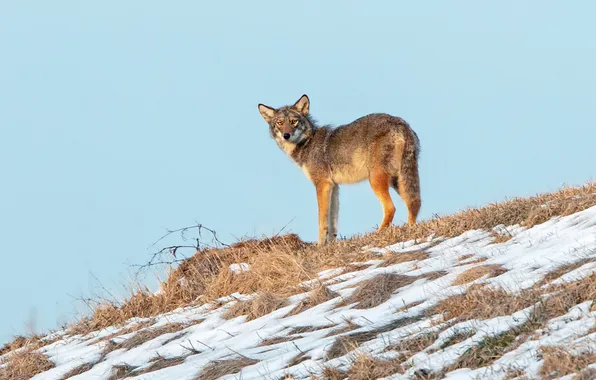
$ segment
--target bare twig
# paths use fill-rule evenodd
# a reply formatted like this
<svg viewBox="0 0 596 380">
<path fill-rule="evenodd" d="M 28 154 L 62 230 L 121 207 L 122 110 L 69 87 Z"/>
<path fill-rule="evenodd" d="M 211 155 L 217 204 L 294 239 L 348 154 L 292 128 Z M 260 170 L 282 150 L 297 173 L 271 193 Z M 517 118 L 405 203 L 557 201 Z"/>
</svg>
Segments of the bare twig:
<svg viewBox="0 0 596 380">
<path fill-rule="evenodd" d="M 136 264 L 130 265 L 137 268 L 136 276 L 138 277 L 141 273 L 151 267 L 165 265 L 170 265 L 177 264 L 187 259 L 189 257 L 179 252 L 190 250 L 194 254 L 202 249 L 209 248 L 219 248 L 229 246 L 218 239 L 216 231 L 197 222 L 193 225 L 172 230 L 167 229 L 165 234 L 152 243 L 147 249 L 150 249 L 157 246 L 160 242 L 174 234 L 179 234 L 180 238 L 185 242 L 193 240 L 193 244 L 170 245 L 162 248 L 152 253 L 150 259 L 142 265 Z M 211 234 L 211 238 L 209 243 L 204 241 L 203 237 L 205 233 Z M 191 231 L 196 231 L 196 236 L 191 238 L 186 235 Z"/>
</svg>

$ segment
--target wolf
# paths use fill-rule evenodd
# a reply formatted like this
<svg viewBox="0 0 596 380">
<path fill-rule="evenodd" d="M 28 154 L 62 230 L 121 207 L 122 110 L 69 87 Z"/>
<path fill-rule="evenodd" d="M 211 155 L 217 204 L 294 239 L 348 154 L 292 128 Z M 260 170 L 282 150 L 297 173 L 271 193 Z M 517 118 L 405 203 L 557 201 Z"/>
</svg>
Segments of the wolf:
<svg viewBox="0 0 596 380">
<path fill-rule="evenodd" d="M 385 230 L 393 221 L 395 210 L 389 191 L 390 186 L 401 196 L 408 210 L 408 225 L 414 225 L 421 206 L 420 185 L 418 165 L 420 142 L 417 135 L 407 122 L 401 118 L 384 113 L 372 113 L 357 119 L 350 123 L 333 128 L 329 126 L 319 126 L 310 114 L 310 100 L 305 93 L 294 104 L 275 108 L 259 103 L 258 110 L 269 126 L 270 134 L 277 144 L 302 170 L 306 176 L 315 185 L 318 207 L 318 246 L 336 240 L 339 205 L 339 184 L 352 184 L 368 180 L 374 193 L 381 203 L 383 211 L 383 219 L 377 231 Z"/>
</svg>

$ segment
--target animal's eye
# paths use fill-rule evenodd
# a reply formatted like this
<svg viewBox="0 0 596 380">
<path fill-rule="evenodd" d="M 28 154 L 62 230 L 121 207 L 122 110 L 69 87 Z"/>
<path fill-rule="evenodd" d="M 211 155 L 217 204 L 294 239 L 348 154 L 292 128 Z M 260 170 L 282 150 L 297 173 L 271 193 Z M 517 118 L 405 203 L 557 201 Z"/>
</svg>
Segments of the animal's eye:
<svg viewBox="0 0 596 380">
<path fill-rule="evenodd" d="M 292 120 L 291 119 L 291 124 L 294 126 L 298 125 L 298 120 L 296 119 Z"/>
<path fill-rule="evenodd" d="M 278 119 L 276 123 L 278 125 L 282 125 L 283 124 L 283 120 L 282 119 Z"/>
</svg>

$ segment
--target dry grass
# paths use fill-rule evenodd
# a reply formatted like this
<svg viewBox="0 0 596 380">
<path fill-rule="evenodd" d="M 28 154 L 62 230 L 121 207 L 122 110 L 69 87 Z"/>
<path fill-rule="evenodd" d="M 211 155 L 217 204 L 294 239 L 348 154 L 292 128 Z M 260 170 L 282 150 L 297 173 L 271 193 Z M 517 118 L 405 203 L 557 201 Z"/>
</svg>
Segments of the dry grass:
<svg viewBox="0 0 596 380">
<path fill-rule="evenodd" d="M 511 330 L 507 332 L 494 337 L 488 337 L 478 344 L 469 349 L 453 364 L 444 369 L 442 372 L 447 373 L 456 369 L 465 368 L 475 369 L 489 365 L 499 358 L 505 353 L 513 349 L 516 338 L 518 334 L 518 331 Z"/>
<path fill-rule="evenodd" d="M 259 361 L 244 357 L 240 357 L 242 358 L 215 361 L 204 368 L 193 380 L 214 380 L 218 379 L 223 376 L 236 373 L 240 371 L 244 368 L 251 365 L 255 364 Z"/>
<path fill-rule="evenodd" d="M 460 285 L 471 282 L 486 276 L 489 278 L 492 277 L 496 277 L 508 271 L 500 265 L 492 265 L 482 265 L 473 267 L 459 274 L 453 283 L 453 285 Z"/>
<path fill-rule="evenodd" d="M 116 344 L 112 339 L 115 336 L 121 336 L 128 332 L 118 332 L 109 336 L 109 339 L 103 339 L 99 341 L 108 341 L 102 351 L 100 361 L 101 361 L 111 352 L 117 349 L 124 349 L 128 350 L 139 346 L 164 334 L 177 332 L 189 326 L 187 324 L 175 323 L 170 323 L 163 326 L 141 330 L 129 338 Z M 180 336 L 177 336 L 172 339 L 178 338 Z M 164 344 L 168 342 L 167 340 Z"/>
<path fill-rule="evenodd" d="M 280 337 L 275 337 L 262 340 L 259 346 L 269 346 L 281 343 L 287 342 L 298 339 L 301 337 L 291 336 L 278 336 Z"/>
<path fill-rule="evenodd" d="M 385 267 L 388 266 L 405 262 L 414 261 L 424 260 L 430 257 L 426 250 L 418 250 L 414 251 L 400 253 L 386 253 L 380 258 L 384 260 L 384 262 L 381 266 Z"/>
<path fill-rule="evenodd" d="M 423 301 L 417 301 L 407 304 L 406 304 L 397 309 L 396 312 L 402 312 L 407 311 L 410 309 L 423 303 Z"/>
<path fill-rule="evenodd" d="M 539 349 L 539 354 L 542 358 L 543 364 L 540 370 L 540 374 L 543 379 L 553 379 L 570 374 L 580 374 L 580 378 L 594 378 L 592 377 L 587 377 L 591 371 L 584 371 L 588 365 L 596 363 L 596 355 L 595 353 L 578 356 L 572 354 L 564 348 L 556 346 L 544 346 Z"/>
<path fill-rule="evenodd" d="M 338 336 L 325 355 L 327 359 L 333 359 L 344 355 L 357 348 L 363 343 L 373 339 L 379 334 L 393 330 L 421 320 L 421 316 L 417 317 L 410 317 L 397 319 L 385 325 L 373 330 L 358 332 L 340 336 Z"/>
<path fill-rule="evenodd" d="M 512 239 L 512 235 L 506 232 L 507 233 L 498 233 L 493 231 L 491 234 L 491 237 L 493 237 L 493 242 L 492 240 L 491 244 L 497 244 L 506 242 Z"/>
<path fill-rule="evenodd" d="M 165 325 L 155 328 L 150 328 L 142 330 L 122 342 L 117 344 L 116 347 L 117 348 L 131 349 L 139 346 L 164 334 L 177 332 L 187 327 L 185 324 L 177 323 L 169 323 Z"/>
<path fill-rule="evenodd" d="M 311 308 L 315 306 L 333 299 L 340 296 L 337 293 L 332 291 L 321 283 L 318 283 L 311 291 L 309 295 L 300 302 L 299 302 L 297 306 L 289 312 L 286 316 L 296 315 L 302 312 L 307 309 Z"/>
<path fill-rule="evenodd" d="M 300 326 L 292 328 L 288 334 L 289 335 L 293 335 L 307 333 L 329 328 L 334 326 L 336 325 L 325 325 L 323 326 L 317 326 L 319 327 L 311 326 Z"/>
<path fill-rule="evenodd" d="M 112 339 L 116 337 L 128 334 L 143 329 L 152 325 L 156 322 L 153 318 L 149 320 L 145 321 L 133 324 L 133 325 L 123 329 L 121 329 L 109 335 L 98 338 L 91 340 L 89 344 L 93 344 Z"/>
<path fill-rule="evenodd" d="M 402 362 L 401 358 L 391 359 L 385 359 L 375 358 L 369 355 L 359 355 L 352 361 L 351 366 L 347 374 L 350 380 L 373 380 L 390 376 L 397 373 L 403 373 L 404 369 L 400 363 Z"/>
<path fill-rule="evenodd" d="M 347 325 L 346 326 L 334 329 L 328 332 L 324 337 L 328 337 L 338 335 L 355 330 L 362 327 L 352 321 L 346 321 Z"/>
<path fill-rule="evenodd" d="M 539 300 L 540 293 L 537 291 L 529 290 L 519 295 L 514 295 L 503 290 L 496 290 L 479 286 L 471 286 L 465 294 L 453 296 L 447 298 L 441 301 L 430 310 L 430 314 L 443 314 L 447 320 L 454 318 L 461 321 L 465 320 L 476 319 L 484 320 L 498 316 L 510 315 L 515 312 L 533 305 Z"/>
<path fill-rule="evenodd" d="M 358 287 L 351 296 L 342 303 L 345 304 L 357 303 L 355 306 L 356 309 L 365 309 L 377 306 L 388 300 L 397 289 L 410 284 L 415 281 L 418 277 L 389 273 L 391 274 L 380 274 L 368 280 L 362 281 Z"/>
<path fill-rule="evenodd" d="M 183 356 L 170 358 L 166 358 L 159 355 L 151 360 L 151 364 L 147 367 L 139 371 L 135 371 L 134 376 L 156 371 L 173 366 L 181 364 L 184 362 L 187 356 Z"/>
<path fill-rule="evenodd" d="M 450 346 L 457 344 L 466 340 L 466 339 L 470 338 L 476 334 L 476 330 L 468 330 L 464 331 L 459 331 L 455 333 L 452 335 L 441 344 L 440 349 L 444 349 Z"/>
<path fill-rule="evenodd" d="M 150 317 L 195 303 L 204 303 L 235 292 L 246 294 L 258 292 L 271 292 L 282 298 L 301 291 L 299 285 L 303 281 L 315 278 L 320 271 L 332 268 L 344 267 L 353 262 L 362 262 L 379 256 L 361 250 L 363 246 L 379 247 L 398 242 L 426 238 L 432 234 L 448 238 L 456 236 L 470 229 L 483 229 L 489 231 L 497 225 L 520 225 L 528 228 L 554 217 L 568 215 L 596 205 L 596 184 L 589 183 L 584 186 L 575 188 L 567 188 L 551 193 L 528 198 L 516 198 L 477 209 L 466 209 L 454 215 L 433 218 L 419 223 L 414 226 L 394 226 L 383 231 L 356 236 L 321 247 L 306 243 L 293 234 L 266 239 L 241 242 L 223 249 L 206 249 L 198 252 L 171 272 L 160 293 L 155 295 L 148 288 L 138 287 L 131 289 L 130 295 L 118 303 L 106 300 L 99 301 L 93 307 L 92 315 L 72 325 L 71 332 L 83 334 L 109 326 L 122 324 L 132 317 Z M 467 306 L 477 305 L 480 311 L 458 311 L 443 304 L 440 309 L 462 318 L 492 314 L 478 300 L 474 301 L 469 294 L 460 300 L 465 301 Z M 231 273 L 227 268 L 231 263 L 245 262 L 251 265 L 250 271 L 237 274 Z M 495 306 L 497 314 L 523 306 L 524 302 L 514 301 L 520 303 L 516 306 L 506 306 L 499 302 Z M 19 338 L 0 349 L 0 353 L 12 351 L 24 342 Z M 391 256 L 391 260 L 420 260 L 424 254 L 419 252 L 417 257 L 406 258 L 405 254 Z M 567 297 L 573 298 L 573 294 L 567 292 Z"/>
<path fill-rule="evenodd" d="M 543 284 L 547 284 L 571 271 L 575 270 L 588 263 L 596 261 L 596 258 L 585 258 L 571 263 L 562 265 L 555 270 L 548 273 L 543 279 Z"/>
<path fill-rule="evenodd" d="M 86 372 L 92 369 L 93 367 L 96 363 L 85 363 L 76 367 L 69 371 L 61 377 L 61 380 L 65 380 L 72 377 Z"/>
<path fill-rule="evenodd" d="M 486 257 L 481 257 L 474 260 L 468 262 L 462 263 L 463 260 L 458 260 L 461 262 L 457 264 L 459 266 L 475 264 L 478 264 L 488 260 L 488 258 Z"/>
<path fill-rule="evenodd" d="M 564 216 L 583 210 L 596 204 L 596 184 L 590 183 L 576 188 L 565 188 L 555 192 L 528 198 L 516 198 L 477 209 L 467 209 L 454 215 L 433 218 L 415 225 L 394 226 L 383 231 L 356 236 L 320 247 L 305 243 L 293 234 L 266 239 L 241 242 L 226 248 L 202 250 L 184 262 L 175 270 L 171 272 L 160 294 L 154 295 L 146 288 L 137 288 L 119 305 L 107 301 L 96 304 L 92 316 L 73 325 L 81 331 L 91 331 L 121 323 L 132 317 L 149 317 L 191 304 L 197 300 L 204 303 L 235 292 L 246 294 L 258 292 L 273 292 L 285 297 L 300 291 L 298 286 L 302 281 L 315 278 L 317 273 L 323 270 L 345 266 L 353 262 L 367 261 L 375 255 L 361 250 L 363 246 L 385 246 L 396 242 L 425 238 L 432 234 L 448 238 L 456 236 L 470 229 L 482 229 L 490 231 L 494 226 L 517 224 L 528 227 L 544 222 L 554 216 Z M 251 271 L 235 274 L 227 270 L 229 264 L 243 262 L 251 264 Z"/>
<path fill-rule="evenodd" d="M 401 340 L 395 344 L 391 344 L 385 348 L 385 351 L 396 351 L 402 353 L 403 355 L 410 356 L 414 354 L 422 351 L 434 343 L 438 337 L 439 332 L 431 332 L 419 334 L 414 337 L 405 340 Z"/>
<path fill-rule="evenodd" d="M 253 320 L 268 314 L 288 304 L 286 297 L 281 297 L 274 293 L 268 292 L 259 292 L 257 295 L 250 299 L 245 301 L 238 301 L 227 310 L 222 316 L 225 319 L 231 319 L 237 317 L 247 315 L 247 321 Z"/>
<path fill-rule="evenodd" d="M 48 357 L 31 349 L 26 349 L 10 355 L 6 360 L 4 364 L 8 364 L 4 367 L 0 368 L 0 379 L 7 380 L 18 380 L 29 379 L 38 374 L 46 371 L 54 367 L 54 363 L 49 360 Z"/>
<path fill-rule="evenodd" d="M 333 367 L 324 367 L 322 372 L 320 376 L 311 376 L 312 379 L 323 380 L 342 380 L 347 378 L 347 373 L 343 371 Z"/>
<path fill-rule="evenodd" d="M 116 380 L 123 379 L 133 374 L 133 372 L 137 367 L 126 364 L 120 364 L 118 365 L 114 365 L 112 368 L 112 372 L 108 380 Z"/>
</svg>

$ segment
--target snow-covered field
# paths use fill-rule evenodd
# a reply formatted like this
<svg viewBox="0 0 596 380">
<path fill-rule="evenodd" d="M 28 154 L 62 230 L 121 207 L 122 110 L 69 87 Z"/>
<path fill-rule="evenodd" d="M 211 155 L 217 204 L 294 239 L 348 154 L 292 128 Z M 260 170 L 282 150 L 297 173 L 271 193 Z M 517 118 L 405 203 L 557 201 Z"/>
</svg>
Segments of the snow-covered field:
<svg viewBox="0 0 596 380">
<path fill-rule="evenodd" d="M 438 373 L 455 362 L 471 348 L 525 323 L 536 306 L 531 306 L 508 315 L 481 320 L 474 319 L 454 322 L 428 311 L 441 300 L 464 292 L 473 284 L 484 283 L 517 293 L 538 285 L 547 274 L 564 265 L 584 260 L 584 264 L 552 279 L 549 283 L 558 284 L 580 280 L 596 271 L 596 263 L 585 259 L 596 258 L 596 206 L 565 217 L 558 217 L 529 229 L 513 226 L 498 226 L 494 232 L 473 230 L 453 238 L 430 237 L 424 241 L 399 243 L 385 247 L 364 247 L 379 254 L 379 259 L 365 263 L 360 270 L 347 273 L 341 268 L 320 273 L 320 280 L 339 296 L 294 315 L 286 316 L 308 293 L 291 296 L 289 305 L 249 322 L 244 315 L 226 321 L 221 315 L 235 303 L 252 295 L 233 294 L 215 304 L 184 308 L 149 319 L 137 319 L 124 326 L 103 329 L 84 336 L 68 336 L 39 349 L 55 364 L 54 368 L 38 375 L 34 379 L 59 379 L 75 368 L 89 363 L 88 370 L 69 379 L 109 379 L 117 368 L 124 368 L 134 379 L 193 379 L 215 361 L 243 359 L 247 366 L 222 378 L 261 379 L 308 378 L 321 373 L 326 366 L 347 370 L 358 353 L 378 358 L 395 358 L 401 356 L 398 343 L 434 333 L 435 341 L 419 352 L 409 353 L 404 357 L 403 372 L 391 375 L 392 379 L 410 379 L 421 373 Z M 542 328 L 486 366 L 474 369 L 460 369 L 446 373 L 445 378 L 454 379 L 515 377 L 538 378 L 542 362 L 539 347 L 560 346 L 578 353 L 596 351 L 595 332 L 596 312 L 590 300 L 569 309 L 567 314 L 553 318 Z M 346 302 L 361 282 L 386 273 L 417 277 L 413 282 L 396 290 L 388 300 L 373 308 L 361 309 Z M 163 334 L 134 347 L 116 345 L 144 331 L 150 331 L 173 323 L 184 323 L 184 329 Z M 452 285 L 459 275 L 474 266 L 499 265 L 504 269 L 495 277 L 484 277 L 459 285 Z M 367 337 L 358 347 L 338 357 L 330 357 L 329 351 L 339 336 Z M 384 265 L 387 253 L 398 255 L 419 250 L 428 252 L 426 259 Z M 175 365 L 147 372 L 148 367 L 156 361 Z M 124 333 L 127 328 L 143 321 L 152 322 L 140 330 Z M 249 266 L 239 263 L 229 269 L 235 273 L 251 270 Z M 495 244 L 495 233 L 510 235 L 512 239 Z M 465 336 L 454 344 L 446 345 L 457 334 Z M 279 338 L 276 344 L 262 345 L 262 341 Z M 423 276 L 431 272 L 439 275 Z"/>
</svg>

